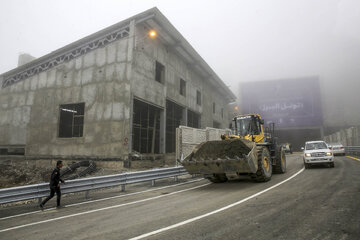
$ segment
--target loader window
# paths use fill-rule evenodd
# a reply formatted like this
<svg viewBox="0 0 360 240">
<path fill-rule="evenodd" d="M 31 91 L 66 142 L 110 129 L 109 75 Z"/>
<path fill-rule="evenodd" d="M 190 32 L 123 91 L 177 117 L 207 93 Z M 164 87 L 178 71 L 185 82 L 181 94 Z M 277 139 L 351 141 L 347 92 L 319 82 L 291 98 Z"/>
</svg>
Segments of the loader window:
<svg viewBox="0 0 360 240">
<path fill-rule="evenodd" d="M 245 136 L 250 134 L 253 135 L 258 135 L 260 132 L 260 127 L 258 122 L 255 117 L 247 116 L 246 117 L 242 117 L 237 119 L 237 135 L 241 136 Z"/>
</svg>

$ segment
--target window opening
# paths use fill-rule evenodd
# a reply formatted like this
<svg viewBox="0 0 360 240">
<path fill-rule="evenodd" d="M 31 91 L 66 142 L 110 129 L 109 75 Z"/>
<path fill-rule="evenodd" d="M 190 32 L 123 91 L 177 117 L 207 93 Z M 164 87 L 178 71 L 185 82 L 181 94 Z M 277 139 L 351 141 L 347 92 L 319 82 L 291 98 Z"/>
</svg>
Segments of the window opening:
<svg viewBox="0 0 360 240">
<path fill-rule="evenodd" d="M 213 128 L 217 128 L 220 129 L 220 123 L 216 121 L 213 121 Z"/>
<path fill-rule="evenodd" d="M 160 117 L 161 109 L 148 104 L 138 100 L 134 98 L 133 111 L 133 121 L 132 144 L 132 149 L 140 153 L 152 153 L 158 154 L 160 151 Z"/>
<path fill-rule="evenodd" d="M 59 135 L 58 133 L 59 138 L 64 138 L 81 137 L 83 136 L 84 114 L 85 103 L 79 103 L 75 104 L 68 104 L 60 105 L 59 110 L 60 114 L 59 129 Z"/>
<path fill-rule="evenodd" d="M 172 101 L 167 100 L 166 105 L 166 153 L 170 153 L 175 152 L 176 148 L 176 128 L 178 128 L 181 123 L 182 118 L 183 108 L 175 103 L 171 102 Z"/>
<path fill-rule="evenodd" d="M 196 128 L 200 128 L 200 115 L 190 110 L 188 110 L 187 113 L 187 126 L 189 127 Z"/>
<path fill-rule="evenodd" d="M 180 79 L 180 95 L 185 96 L 186 96 L 186 82 L 182 79 Z"/>
<path fill-rule="evenodd" d="M 165 69 L 164 64 L 163 66 L 160 62 L 156 61 L 155 72 L 155 80 L 160 83 L 164 83 L 165 73 Z"/>
<path fill-rule="evenodd" d="M 201 105 L 201 92 L 197 90 L 197 105 Z"/>
</svg>

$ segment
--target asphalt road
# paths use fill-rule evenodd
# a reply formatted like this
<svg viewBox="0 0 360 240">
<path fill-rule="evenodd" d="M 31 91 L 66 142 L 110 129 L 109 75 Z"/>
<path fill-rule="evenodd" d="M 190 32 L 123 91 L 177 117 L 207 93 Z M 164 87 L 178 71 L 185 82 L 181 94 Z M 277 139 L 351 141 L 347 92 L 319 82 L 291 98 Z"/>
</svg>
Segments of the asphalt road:
<svg viewBox="0 0 360 240">
<path fill-rule="evenodd" d="M 289 155 L 286 174 L 274 175 L 271 181 L 264 183 L 255 183 L 247 179 L 232 181 L 222 184 L 214 184 L 204 180 L 189 179 L 185 182 L 160 189 L 150 188 L 155 191 L 141 192 L 137 194 L 119 193 L 121 197 L 75 205 L 81 200 L 75 196 L 65 199 L 66 208 L 38 212 L 35 205 L 27 205 L 0 209 L 0 239 L 132 239 L 296 239 L 360 239 L 360 161 L 346 157 L 336 157 L 335 168 L 319 167 L 304 170 L 300 154 Z M 16 217 L 10 217 L 16 214 L 34 212 Z M 94 196 L 97 200 L 102 194 Z M 49 207 L 55 202 L 53 198 Z"/>
</svg>

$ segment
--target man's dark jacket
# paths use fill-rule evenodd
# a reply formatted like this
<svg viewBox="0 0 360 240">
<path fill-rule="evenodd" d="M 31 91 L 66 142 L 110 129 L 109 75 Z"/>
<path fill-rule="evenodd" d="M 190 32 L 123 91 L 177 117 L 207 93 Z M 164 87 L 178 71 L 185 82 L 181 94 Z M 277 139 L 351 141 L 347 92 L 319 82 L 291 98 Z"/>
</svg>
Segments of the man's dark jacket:
<svg viewBox="0 0 360 240">
<path fill-rule="evenodd" d="M 57 187 L 60 181 L 63 182 L 64 182 L 60 177 L 60 168 L 56 167 L 53 171 L 51 175 L 50 183 L 50 187 Z"/>
</svg>

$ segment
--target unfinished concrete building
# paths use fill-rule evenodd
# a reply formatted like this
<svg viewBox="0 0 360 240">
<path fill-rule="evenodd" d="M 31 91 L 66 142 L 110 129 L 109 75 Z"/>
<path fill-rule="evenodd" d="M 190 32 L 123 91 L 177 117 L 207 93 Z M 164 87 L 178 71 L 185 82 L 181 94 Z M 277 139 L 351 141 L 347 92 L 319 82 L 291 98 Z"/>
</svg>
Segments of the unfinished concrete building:
<svg viewBox="0 0 360 240">
<path fill-rule="evenodd" d="M 201 128 L 209 127 L 222 128 L 229 127 L 227 103 L 235 101 L 235 96 L 202 58 L 156 7 L 107 28 L 0 75 L 1 88 L 0 93 L 0 145 L 3 155 L 10 151 L 12 146 L 24 146 L 26 156 L 71 159 L 78 156 L 129 161 L 133 156 L 144 159 L 148 156 L 170 154 L 175 152 L 175 129 L 180 125 Z"/>
</svg>

